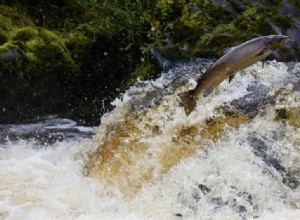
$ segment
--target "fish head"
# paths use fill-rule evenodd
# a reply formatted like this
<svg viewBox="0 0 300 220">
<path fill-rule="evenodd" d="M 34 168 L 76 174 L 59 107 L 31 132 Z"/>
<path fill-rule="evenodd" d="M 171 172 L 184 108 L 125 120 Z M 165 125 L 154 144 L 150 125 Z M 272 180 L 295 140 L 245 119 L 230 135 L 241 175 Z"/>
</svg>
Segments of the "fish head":
<svg viewBox="0 0 300 220">
<path fill-rule="evenodd" d="M 272 50 L 278 49 L 278 48 L 282 46 L 287 42 L 289 38 L 288 36 L 280 35 L 269 35 L 271 36 L 267 36 L 265 40 L 266 47 Z"/>
</svg>

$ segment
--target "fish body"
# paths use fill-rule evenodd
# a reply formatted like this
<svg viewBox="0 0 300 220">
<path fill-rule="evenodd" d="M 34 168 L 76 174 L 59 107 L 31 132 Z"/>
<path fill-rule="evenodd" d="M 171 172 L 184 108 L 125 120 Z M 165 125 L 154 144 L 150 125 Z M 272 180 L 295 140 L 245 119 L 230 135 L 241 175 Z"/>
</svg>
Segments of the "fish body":
<svg viewBox="0 0 300 220">
<path fill-rule="evenodd" d="M 230 48 L 226 50 L 224 55 L 209 68 L 203 75 L 200 79 L 195 89 L 185 92 L 179 94 L 182 103 L 185 111 L 186 115 L 188 115 L 193 111 L 200 96 L 206 96 L 216 87 L 223 81 L 229 77 L 229 83 L 236 73 L 250 66 L 259 61 L 264 59 L 272 53 L 272 51 L 280 47 L 288 40 L 288 36 L 278 35 L 271 35 L 267 36 L 264 36 L 252 39 L 237 46 Z"/>
</svg>

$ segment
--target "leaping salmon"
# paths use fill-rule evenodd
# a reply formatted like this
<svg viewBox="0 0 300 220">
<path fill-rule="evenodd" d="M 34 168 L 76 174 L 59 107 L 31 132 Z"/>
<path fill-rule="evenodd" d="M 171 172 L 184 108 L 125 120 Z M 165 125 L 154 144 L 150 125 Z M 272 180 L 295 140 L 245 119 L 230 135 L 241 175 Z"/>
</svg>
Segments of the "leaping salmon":
<svg viewBox="0 0 300 220">
<path fill-rule="evenodd" d="M 200 97 L 200 95 L 206 96 L 225 79 L 229 78 L 230 83 L 234 76 L 237 72 L 242 70 L 265 58 L 270 55 L 272 51 L 280 47 L 286 43 L 289 37 L 281 35 L 270 35 L 268 36 L 262 36 L 245 42 L 241 44 L 226 50 L 224 55 L 209 68 L 203 75 L 199 80 L 197 85 L 195 89 L 185 92 L 178 94 L 180 96 L 183 107 L 187 116 L 191 114 L 195 107 L 197 101 Z"/>
</svg>

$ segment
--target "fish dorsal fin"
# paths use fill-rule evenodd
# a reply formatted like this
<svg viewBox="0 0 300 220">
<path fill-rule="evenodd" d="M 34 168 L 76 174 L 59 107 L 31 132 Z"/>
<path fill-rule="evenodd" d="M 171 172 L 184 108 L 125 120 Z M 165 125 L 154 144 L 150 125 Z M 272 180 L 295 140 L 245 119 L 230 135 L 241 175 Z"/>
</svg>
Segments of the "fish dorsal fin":
<svg viewBox="0 0 300 220">
<path fill-rule="evenodd" d="M 208 72 L 210 70 L 213 65 L 212 63 L 206 70 L 205 72 Z M 203 74 L 202 73 L 202 75 L 203 75 Z"/>
<path fill-rule="evenodd" d="M 221 57 L 222 56 L 226 54 L 231 51 L 234 47 L 228 47 L 230 48 L 225 48 L 220 50 L 218 53 Z"/>
</svg>

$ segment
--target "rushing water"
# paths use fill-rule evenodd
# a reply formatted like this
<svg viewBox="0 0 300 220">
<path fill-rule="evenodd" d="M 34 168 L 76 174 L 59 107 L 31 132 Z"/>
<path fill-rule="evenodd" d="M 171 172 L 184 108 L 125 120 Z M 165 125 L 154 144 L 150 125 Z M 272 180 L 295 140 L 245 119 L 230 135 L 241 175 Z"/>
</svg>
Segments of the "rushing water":
<svg viewBox="0 0 300 220">
<path fill-rule="evenodd" d="M 0 127 L 0 219 L 208 219 L 232 220 L 237 219 L 266 219 L 271 220 L 300 219 L 300 121 L 298 117 L 300 106 L 300 63 L 286 64 L 273 61 L 266 63 L 263 69 L 260 63 L 254 65 L 235 77 L 231 83 L 224 82 L 207 97 L 200 100 L 196 110 L 187 118 L 178 100 L 177 94 L 195 86 L 194 77 L 209 66 L 210 60 L 197 60 L 186 64 L 179 64 L 156 80 L 143 82 L 127 91 L 122 98 L 113 101 L 117 108 L 102 118 L 102 124 L 96 129 L 77 126 L 75 122 L 67 119 L 50 119 L 22 125 L 4 125 Z"/>
</svg>

